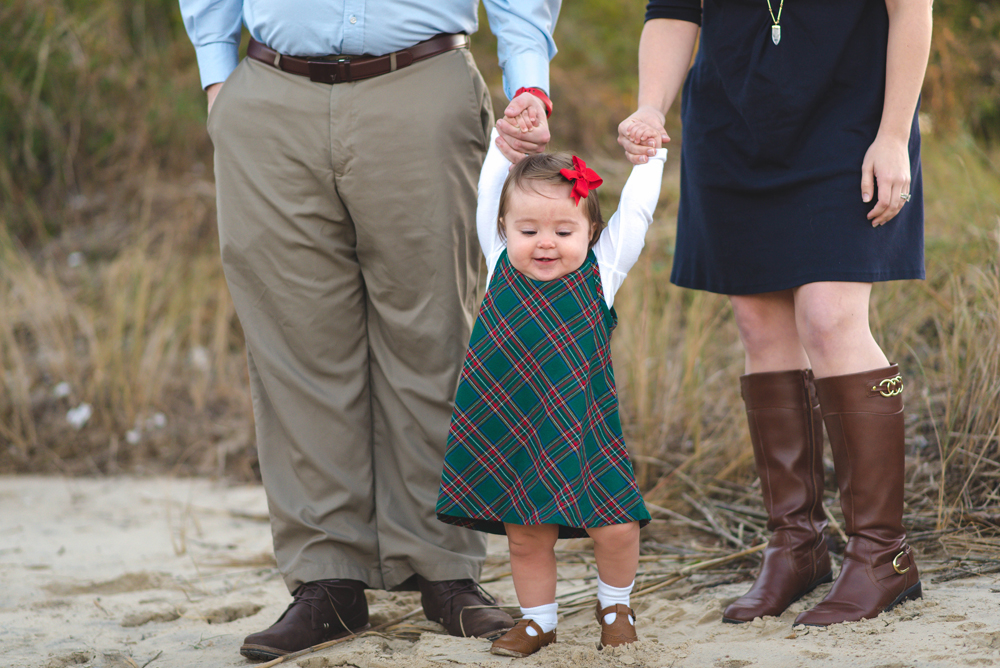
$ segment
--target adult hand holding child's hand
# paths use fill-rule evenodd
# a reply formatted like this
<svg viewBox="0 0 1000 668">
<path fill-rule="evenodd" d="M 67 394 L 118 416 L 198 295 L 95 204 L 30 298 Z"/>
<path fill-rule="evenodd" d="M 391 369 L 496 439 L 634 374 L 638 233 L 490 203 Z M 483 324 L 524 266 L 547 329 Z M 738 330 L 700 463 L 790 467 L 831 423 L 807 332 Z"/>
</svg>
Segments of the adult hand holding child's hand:
<svg viewBox="0 0 1000 668">
<path fill-rule="evenodd" d="M 497 146 L 505 157 L 513 163 L 517 162 L 527 154 L 544 152 L 551 137 L 548 126 L 545 105 L 540 98 L 529 92 L 522 92 L 513 99 L 505 110 L 502 118 L 497 121 L 496 126 L 500 136 L 497 142 Z"/>
<path fill-rule="evenodd" d="M 627 159 L 633 164 L 637 165 L 646 163 L 650 157 L 655 156 L 658 149 L 670 139 L 664 128 L 665 116 L 652 107 L 642 106 L 622 122 L 618 127 L 619 133 L 618 142 L 625 150 Z"/>
</svg>

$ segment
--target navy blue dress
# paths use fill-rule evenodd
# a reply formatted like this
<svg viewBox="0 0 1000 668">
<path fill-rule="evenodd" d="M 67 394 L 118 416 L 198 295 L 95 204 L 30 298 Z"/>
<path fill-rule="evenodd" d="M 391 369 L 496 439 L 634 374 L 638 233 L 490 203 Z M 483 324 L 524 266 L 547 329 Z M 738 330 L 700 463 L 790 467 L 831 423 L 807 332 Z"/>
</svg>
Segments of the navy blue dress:
<svg viewBox="0 0 1000 668">
<path fill-rule="evenodd" d="M 923 277 L 923 208 L 919 129 L 915 113 L 909 141 L 912 199 L 887 224 L 874 228 L 866 216 L 876 202 L 862 203 L 860 189 L 862 160 L 878 131 L 884 99 L 888 19 L 885 0 L 787 0 L 781 18 L 781 40 L 777 45 L 771 41 L 771 21 L 766 0 L 704 0 L 703 10 L 699 0 L 650 0 L 645 19 L 672 18 L 702 23 L 699 50 L 684 86 L 682 104 L 681 194 L 672 281 L 680 286 L 736 296 L 782 290 L 817 281 L 872 282 Z M 771 0 L 775 13 L 781 0 Z"/>
</svg>

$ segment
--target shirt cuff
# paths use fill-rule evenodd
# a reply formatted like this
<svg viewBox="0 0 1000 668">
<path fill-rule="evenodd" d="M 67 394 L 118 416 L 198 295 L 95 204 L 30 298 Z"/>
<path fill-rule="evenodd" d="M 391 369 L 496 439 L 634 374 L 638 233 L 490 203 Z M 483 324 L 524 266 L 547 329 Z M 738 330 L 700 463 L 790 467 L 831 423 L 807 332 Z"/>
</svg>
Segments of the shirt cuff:
<svg viewBox="0 0 1000 668">
<path fill-rule="evenodd" d="M 523 87 L 531 87 L 538 88 L 544 91 L 551 97 L 551 92 L 549 84 L 549 61 L 547 57 L 540 54 L 529 52 L 525 52 L 509 57 L 504 65 L 504 91 L 509 100 L 514 97 L 514 92 Z"/>
<path fill-rule="evenodd" d="M 213 84 L 224 82 L 236 67 L 238 63 L 238 45 L 227 42 L 215 42 L 196 47 L 196 55 L 203 89 Z"/>
</svg>

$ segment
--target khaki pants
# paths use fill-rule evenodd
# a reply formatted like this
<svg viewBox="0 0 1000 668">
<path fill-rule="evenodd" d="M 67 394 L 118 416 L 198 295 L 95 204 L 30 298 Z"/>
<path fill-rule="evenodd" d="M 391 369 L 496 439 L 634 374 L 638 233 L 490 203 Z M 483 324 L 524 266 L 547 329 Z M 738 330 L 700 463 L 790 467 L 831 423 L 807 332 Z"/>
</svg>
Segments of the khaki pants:
<svg viewBox="0 0 1000 668">
<path fill-rule="evenodd" d="M 327 85 L 285 73 L 247 58 L 226 81 L 208 119 L 214 145 L 220 241 L 225 275 L 245 333 L 261 472 L 268 499 L 277 564 L 290 591 L 303 582 L 332 578 L 357 579 L 374 588 L 393 588 L 415 573 L 432 580 L 478 577 L 486 549 L 482 534 L 437 522 L 434 511 L 453 400 L 473 321 L 480 257 L 475 229 L 476 186 L 493 118 L 489 94 L 467 49 L 444 53 L 398 71 L 361 82 Z"/>
</svg>

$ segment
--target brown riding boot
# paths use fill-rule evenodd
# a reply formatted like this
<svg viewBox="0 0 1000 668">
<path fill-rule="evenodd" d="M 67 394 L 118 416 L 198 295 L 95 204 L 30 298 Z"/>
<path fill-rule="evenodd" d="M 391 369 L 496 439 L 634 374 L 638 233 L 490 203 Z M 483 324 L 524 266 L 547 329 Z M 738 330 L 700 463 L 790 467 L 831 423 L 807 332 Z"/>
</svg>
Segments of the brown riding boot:
<svg viewBox="0 0 1000 668">
<path fill-rule="evenodd" d="M 922 591 L 917 568 L 902 526 L 904 471 L 904 426 L 902 393 L 903 382 L 896 365 L 885 368 L 854 374 L 817 379 L 815 383 L 832 448 L 848 540 L 843 565 L 834 586 L 821 603 L 796 617 L 795 624 L 820 626 L 875 617 L 905 600 L 920 598 Z"/>
<path fill-rule="evenodd" d="M 778 616 L 791 604 L 821 584 L 832 580 L 830 560 L 823 534 L 827 523 L 823 509 L 822 421 L 814 390 L 812 373 L 809 369 L 748 374 L 741 377 L 741 385 L 764 503 L 768 514 L 767 527 L 772 533 L 759 574 L 750 591 L 724 610 L 723 622 L 741 623 L 765 616 Z"/>
</svg>

